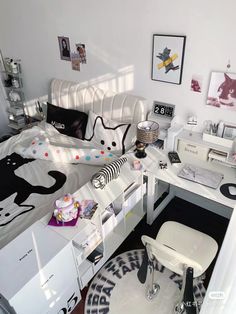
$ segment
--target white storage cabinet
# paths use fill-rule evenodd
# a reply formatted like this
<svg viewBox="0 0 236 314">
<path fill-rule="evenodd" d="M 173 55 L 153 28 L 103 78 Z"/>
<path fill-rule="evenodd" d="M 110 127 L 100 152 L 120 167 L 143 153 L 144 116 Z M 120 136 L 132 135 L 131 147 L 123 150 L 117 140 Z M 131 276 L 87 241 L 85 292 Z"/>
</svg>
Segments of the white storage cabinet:
<svg viewBox="0 0 236 314">
<path fill-rule="evenodd" d="M 32 314 L 55 313 L 70 313 L 72 310 L 81 299 L 79 287 L 77 279 L 77 271 L 75 265 L 71 243 L 67 241 L 40 222 L 37 222 L 12 241 L 0 251 L 0 258 L 1 262 L 0 273 L 0 292 L 17 314 Z"/>
</svg>

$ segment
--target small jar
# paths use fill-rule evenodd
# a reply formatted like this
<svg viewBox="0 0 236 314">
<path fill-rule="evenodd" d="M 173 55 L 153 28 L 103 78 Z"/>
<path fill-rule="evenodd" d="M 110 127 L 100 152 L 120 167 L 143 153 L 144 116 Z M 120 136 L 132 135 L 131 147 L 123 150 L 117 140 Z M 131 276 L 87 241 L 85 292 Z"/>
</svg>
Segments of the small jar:
<svg viewBox="0 0 236 314">
<path fill-rule="evenodd" d="M 140 170 L 142 166 L 140 161 L 138 160 L 134 160 L 133 162 L 133 166 L 134 170 Z"/>
</svg>

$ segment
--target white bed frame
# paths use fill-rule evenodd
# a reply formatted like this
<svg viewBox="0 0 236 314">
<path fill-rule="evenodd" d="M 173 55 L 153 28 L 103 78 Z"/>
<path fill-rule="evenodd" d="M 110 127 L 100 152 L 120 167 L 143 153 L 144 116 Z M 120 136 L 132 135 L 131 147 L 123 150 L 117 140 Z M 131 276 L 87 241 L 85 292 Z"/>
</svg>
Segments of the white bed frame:
<svg viewBox="0 0 236 314">
<path fill-rule="evenodd" d="M 10 261 L 4 259 L 1 266 L 0 277 L 2 276 L 2 285 L 0 293 L 0 314 L 5 307 L 5 313 L 15 313 L 13 309 L 9 308 L 9 303 L 14 306 L 16 312 L 21 314 L 32 313 L 32 306 L 35 307 L 35 313 L 42 313 L 43 309 L 47 309 L 47 313 L 70 313 L 69 309 L 79 301 L 80 294 L 77 279 L 78 275 L 70 241 L 53 230 L 45 229 L 47 225 L 43 223 L 43 218 L 28 228 L 1 250 L 1 256 L 10 257 Z M 51 83 L 51 103 L 57 106 L 65 108 L 76 109 L 88 113 L 90 109 L 97 114 L 101 115 L 108 119 L 131 123 L 136 123 L 146 119 L 147 109 L 147 104 L 144 98 L 125 93 L 119 94 L 109 91 L 104 91 L 95 87 L 62 80 L 54 79 Z M 130 182 L 126 182 L 126 178 L 133 182 L 132 176 L 137 176 L 142 186 L 142 173 L 128 176 L 125 170 L 123 176 L 119 185 L 111 194 L 117 193 L 127 185 L 130 186 Z M 50 294 L 52 290 L 60 293 L 54 303 L 50 303 L 50 298 L 45 298 L 44 294 Z M 14 273 L 15 279 L 8 279 L 8 273 Z M 140 201 L 143 205 L 142 188 L 139 193 L 141 194 Z M 131 226 L 130 231 L 137 224 L 136 219 Z M 131 171 L 128 165 L 126 165 L 127 169 Z M 61 309 L 59 312 L 55 308 Z M 116 246 L 115 242 L 112 246 Z M 137 205 L 137 208 L 142 207 Z"/>
<path fill-rule="evenodd" d="M 147 113 L 147 101 L 142 97 L 124 93 L 115 93 L 109 90 L 105 91 L 93 86 L 86 86 L 83 84 L 67 81 L 55 79 L 51 83 L 51 103 L 60 107 L 79 110 L 88 113 L 89 110 L 108 119 L 131 123 L 137 123 L 146 119 Z"/>
</svg>

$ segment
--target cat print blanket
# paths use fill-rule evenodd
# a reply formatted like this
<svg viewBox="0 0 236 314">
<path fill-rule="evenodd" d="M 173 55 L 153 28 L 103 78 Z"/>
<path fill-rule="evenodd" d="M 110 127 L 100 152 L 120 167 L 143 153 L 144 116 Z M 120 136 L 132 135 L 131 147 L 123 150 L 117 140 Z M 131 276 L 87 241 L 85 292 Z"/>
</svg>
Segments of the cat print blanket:
<svg viewBox="0 0 236 314">
<path fill-rule="evenodd" d="M 24 131 L 17 135 L 0 144 L 0 169 L 2 176 L 0 184 L 0 249 L 33 223 L 47 214 L 52 212 L 54 208 L 54 201 L 67 193 L 73 193 L 88 181 L 101 167 L 96 166 L 86 158 L 85 150 L 83 155 L 77 156 L 79 143 L 73 139 L 60 134 L 55 128 L 45 123 L 41 123 L 41 125 Z M 46 149 L 52 148 L 66 150 L 72 150 L 75 161 L 70 158 L 65 162 L 54 162 L 50 152 L 42 158 L 37 159 L 32 147 L 35 149 L 36 145 L 42 146 Z M 98 155 L 98 151 L 94 149 L 94 155 L 89 156 L 95 160 L 99 159 L 100 163 L 106 161 L 102 154 Z M 87 164 L 75 164 L 79 159 L 84 160 Z M 39 144 L 41 140 L 44 140 L 44 144 Z M 42 150 L 37 152 L 42 155 Z M 81 141 L 80 145 L 85 144 Z M 25 148 L 25 154 L 22 152 Z M 114 156 L 108 156 L 110 159 Z M 88 149 L 87 143 L 85 148 Z"/>
</svg>

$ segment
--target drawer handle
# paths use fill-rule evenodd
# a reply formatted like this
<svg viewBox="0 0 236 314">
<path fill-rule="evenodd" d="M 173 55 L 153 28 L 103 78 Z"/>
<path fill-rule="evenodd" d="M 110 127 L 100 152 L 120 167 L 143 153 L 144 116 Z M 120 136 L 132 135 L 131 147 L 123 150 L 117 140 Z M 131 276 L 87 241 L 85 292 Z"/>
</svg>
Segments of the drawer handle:
<svg viewBox="0 0 236 314">
<path fill-rule="evenodd" d="M 197 148 L 197 146 L 191 144 L 187 144 L 187 146 L 194 148 Z"/>
</svg>

